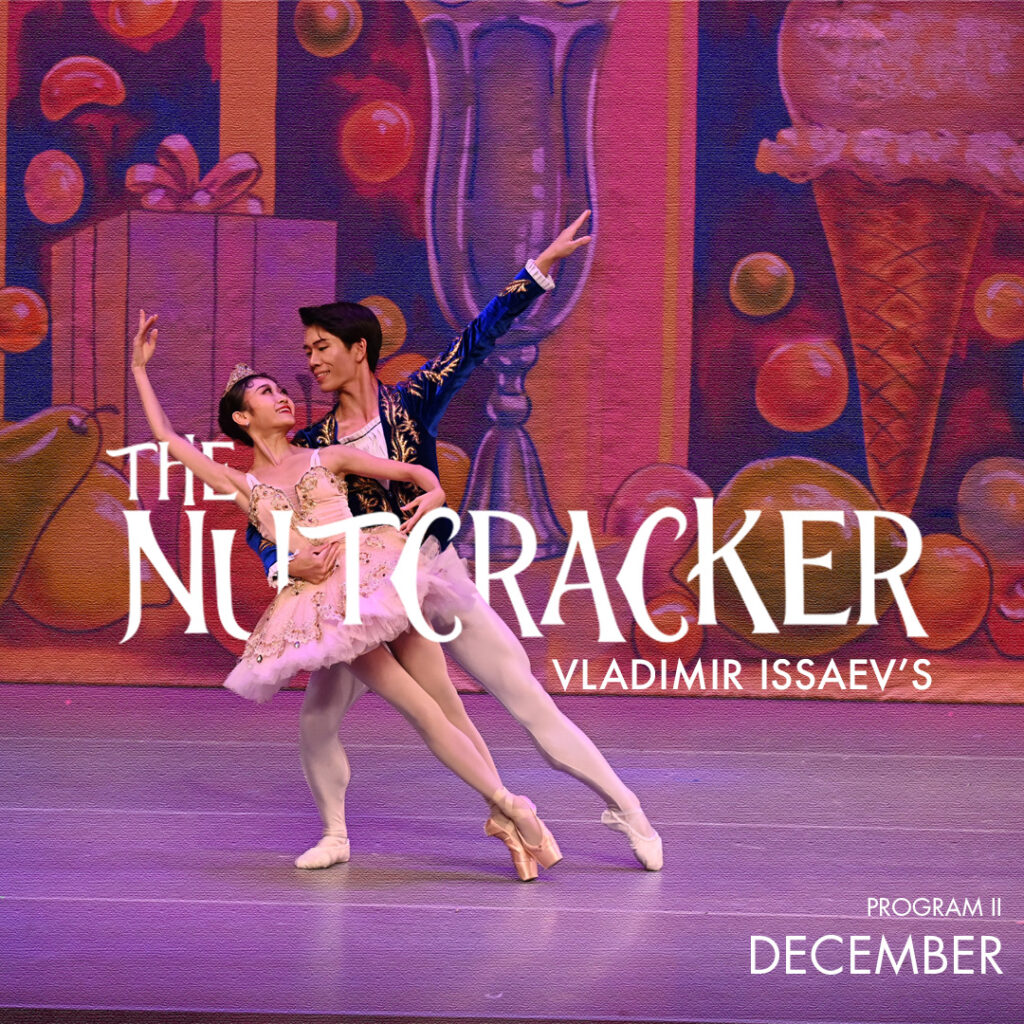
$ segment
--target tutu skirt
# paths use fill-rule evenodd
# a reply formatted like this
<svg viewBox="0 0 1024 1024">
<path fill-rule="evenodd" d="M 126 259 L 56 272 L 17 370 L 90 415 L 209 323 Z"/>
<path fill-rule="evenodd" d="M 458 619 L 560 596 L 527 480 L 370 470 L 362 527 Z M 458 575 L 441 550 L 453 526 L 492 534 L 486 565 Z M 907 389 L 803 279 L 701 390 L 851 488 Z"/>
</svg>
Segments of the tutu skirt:
<svg viewBox="0 0 1024 1024">
<path fill-rule="evenodd" d="M 267 701 L 299 671 L 311 671 L 336 663 L 346 663 L 405 632 L 410 626 L 408 615 L 390 577 L 405 544 L 405 538 L 393 527 L 368 528 L 360 534 L 359 610 L 361 622 L 345 625 L 346 593 L 343 557 L 329 577 L 320 585 L 294 579 L 277 595 L 254 628 L 242 655 L 223 685 L 242 696 L 260 703 Z M 466 575 L 444 573 L 429 557 L 421 556 L 417 577 L 417 589 L 421 608 L 428 621 L 436 617 L 447 621 L 472 604 L 476 591 Z"/>
</svg>

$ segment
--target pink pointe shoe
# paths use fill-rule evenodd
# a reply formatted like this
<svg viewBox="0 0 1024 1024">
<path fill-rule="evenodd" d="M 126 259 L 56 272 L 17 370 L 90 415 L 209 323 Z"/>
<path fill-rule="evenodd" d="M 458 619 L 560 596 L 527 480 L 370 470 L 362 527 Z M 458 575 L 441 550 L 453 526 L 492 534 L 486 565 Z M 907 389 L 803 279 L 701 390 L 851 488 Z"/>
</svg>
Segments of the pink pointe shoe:
<svg viewBox="0 0 1024 1024">
<path fill-rule="evenodd" d="M 536 807 L 525 797 L 517 798 L 501 790 L 492 800 L 492 811 L 485 825 L 485 834 L 499 838 L 508 846 L 518 877 L 525 882 L 537 878 L 537 865 L 549 868 L 562 859 L 562 854 L 551 832 L 543 822 L 537 819 L 542 835 L 540 843 L 533 845 L 528 843 L 507 811 L 516 799 L 521 799 L 536 816 Z"/>
<path fill-rule="evenodd" d="M 527 852 L 521 837 L 513 822 L 499 810 L 494 809 L 485 824 L 484 830 L 486 835 L 501 839 L 509 849 L 518 878 L 522 881 L 536 880 L 538 873 L 537 860 Z"/>
<path fill-rule="evenodd" d="M 538 816 L 537 820 L 542 834 L 541 842 L 535 846 L 530 845 L 520 833 L 524 848 L 543 868 L 551 868 L 562 859 L 561 851 L 551 832 Z M 536 806 L 527 798 L 522 798 L 536 817 Z"/>
<path fill-rule="evenodd" d="M 610 829 L 623 833 L 627 838 L 637 861 L 648 871 L 660 871 L 663 866 L 663 854 L 662 841 L 658 833 L 648 824 L 651 834 L 645 836 L 630 824 L 627 814 L 609 807 L 601 815 L 601 822 Z"/>
</svg>

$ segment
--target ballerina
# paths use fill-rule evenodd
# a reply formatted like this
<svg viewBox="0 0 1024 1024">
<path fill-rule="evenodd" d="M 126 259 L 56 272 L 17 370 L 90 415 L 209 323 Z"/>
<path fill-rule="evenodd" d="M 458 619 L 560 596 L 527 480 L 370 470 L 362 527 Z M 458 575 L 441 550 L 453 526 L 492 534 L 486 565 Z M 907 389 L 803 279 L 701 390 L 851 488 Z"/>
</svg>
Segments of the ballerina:
<svg viewBox="0 0 1024 1024">
<path fill-rule="evenodd" d="M 350 536 L 347 543 L 359 542 L 359 623 L 345 624 L 346 590 L 343 570 L 338 564 L 320 585 L 296 580 L 281 589 L 251 633 L 241 658 L 224 683 L 232 690 L 255 701 L 267 701 L 298 672 L 343 662 L 362 682 L 396 708 L 415 728 L 438 759 L 485 798 L 493 812 L 486 830 L 509 846 L 519 879 L 529 880 L 562 858 L 556 842 L 529 800 L 505 789 L 483 740 L 462 709 L 461 718 L 451 704 L 462 704 L 447 673 L 441 648 L 413 630 L 390 576 L 405 545 L 404 534 L 426 513 L 444 503 L 444 493 L 434 473 L 422 466 L 378 458 L 340 444 L 312 450 L 291 445 L 287 437 L 295 422 L 294 403 L 274 379 L 240 364 L 232 374 L 219 405 L 218 421 L 224 433 L 254 450 L 251 472 L 243 473 L 208 458 L 174 431 L 149 380 L 146 367 L 157 347 L 156 317 L 140 310 L 139 328 L 132 345 L 132 370 L 147 420 L 156 439 L 168 443 L 169 454 L 215 490 L 231 494 L 257 527 L 273 535 L 273 511 L 291 511 L 295 520 L 311 527 L 351 519 L 343 478 L 349 474 L 410 483 L 421 491 L 402 510 L 412 515 L 401 527 L 375 526 Z M 456 613 L 469 597 L 422 561 L 416 588 L 424 611 Z M 294 529 L 288 542 L 291 551 L 306 552 L 312 544 Z"/>
</svg>

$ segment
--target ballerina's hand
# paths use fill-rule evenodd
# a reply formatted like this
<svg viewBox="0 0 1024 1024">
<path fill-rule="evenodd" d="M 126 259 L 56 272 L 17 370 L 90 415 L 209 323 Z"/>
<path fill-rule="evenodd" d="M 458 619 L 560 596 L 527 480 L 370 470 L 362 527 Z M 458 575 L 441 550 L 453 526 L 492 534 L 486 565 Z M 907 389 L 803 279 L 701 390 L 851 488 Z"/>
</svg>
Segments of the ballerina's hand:
<svg viewBox="0 0 1024 1024">
<path fill-rule="evenodd" d="M 440 487 L 436 487 L 420 495 L 407 504 L 401 507 L 402 512 L 413 512 L 412 516 L 400 526 L 401 533 L 408 534 L 419 520 L 429 512 L 444 505 L 446 496 L 444 490 Z"/>
<path fill-rule="evenodd" d="M 156 314 L 147 317 L 144 310 L 139 311 L 139 328 L 132 345 L 132 368 L 144 368 L 155 352 L 158 331 L 154 326 L 158 318 Z"/>
</svg>

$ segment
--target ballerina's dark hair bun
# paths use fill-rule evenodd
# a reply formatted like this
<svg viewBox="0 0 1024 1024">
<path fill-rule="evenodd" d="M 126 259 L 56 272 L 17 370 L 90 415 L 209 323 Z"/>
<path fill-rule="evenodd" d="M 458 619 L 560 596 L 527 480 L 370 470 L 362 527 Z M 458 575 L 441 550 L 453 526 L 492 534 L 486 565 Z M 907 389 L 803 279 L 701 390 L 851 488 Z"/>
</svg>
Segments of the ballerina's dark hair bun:
<svg viewBox="0 0 1024 1024">
<path fill-rule="evenodd" d="M 218 409 L 218 424 L 221 432 L 228 437 L 249 447 L 253 447 L 253 443 L 247 432 L 233 419 L 233 413 L 246 410 L 245 393 L 255 379 L 266 379 L 278 384 L 275 378 L 267 374 L 254 372 L 237 380 L 221 397 Z"/>
</svg>

